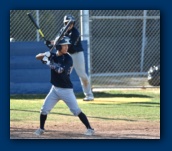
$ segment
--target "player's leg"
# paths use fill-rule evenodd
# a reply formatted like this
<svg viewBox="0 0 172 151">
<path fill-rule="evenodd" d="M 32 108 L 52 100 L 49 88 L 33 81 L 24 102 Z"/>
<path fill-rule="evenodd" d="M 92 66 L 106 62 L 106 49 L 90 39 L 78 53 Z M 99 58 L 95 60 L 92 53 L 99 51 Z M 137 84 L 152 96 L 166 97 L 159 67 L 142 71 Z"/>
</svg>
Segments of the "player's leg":
<svg viewBox="0 0 172 151">
<path fill-rule="evenodd" d="M 59 99 L 58 95 L 56 93 L 56 89 L 55 91 L 54 87 L 53 85 L 45 99 L 42 107 L 40 113 L 40 128 L 37 130 L 35 132 L 36 135 L 40 135 L 44 133 L 44 128 L 45 122 L 47 118 L 48 113 L 49 113 L 58 101 Z"/>
<path fill-rule="evenodd" d="M 77 73 L 81 82 L 81 84 L 84 94 L 87 97 L 83 100 L 87 101 L 95 99 L 94 98 L 93 94 L 91 90 L 91 86 L 89 82 L 88 76 L 87 76 L 85 68 L 85 64 L 84 53 L 82 52 L 77 52 L 79 53 L 75 53 L 71 55 L 73 60 L 73 65 L 75 69 L 76 73 Z"/>
<path fill-rule="evenodd" d="M 78 116 L 81 121 L 85 126 L 87 129 L 86 133 L 84 134 L 87 135 L 93 135 L 94 131 L 95 130 L 91 127 L 87 117 L 81 110 L 78 105 L 76 98 L 74 94 L 73 89 L 61 89 L 61 93 L 58 95 L 60 95 L 60 99 L 62 99 L 66 104 L 69 108 L 72 113 L 76 116 Z"/>
<path fill-rule="evenodd" d="M 91 126 L 88 120 L 86 115 L 82 112 L 78 115 L 79 118 L 85 126 L 86 126 L 87 130 L 85 133 L 85 135 L 93 135 L 95 133 L 94 130 Z"/>
<path fill-rule="evenodd" d="M 49 92 L 44 101 L 44 103 L 42 107 L 40 113 L 41 113 L 40 122 L 41 120 L 40 127 L 40 128 L 44 129 L 44 125 L 45 123 L 46 117 L 55 105 L 59 100 L 59 96 L 57 94 L 58 89 L 55 88 L 57 87 L 52 86 L 51 90 Z"/>
</svg>

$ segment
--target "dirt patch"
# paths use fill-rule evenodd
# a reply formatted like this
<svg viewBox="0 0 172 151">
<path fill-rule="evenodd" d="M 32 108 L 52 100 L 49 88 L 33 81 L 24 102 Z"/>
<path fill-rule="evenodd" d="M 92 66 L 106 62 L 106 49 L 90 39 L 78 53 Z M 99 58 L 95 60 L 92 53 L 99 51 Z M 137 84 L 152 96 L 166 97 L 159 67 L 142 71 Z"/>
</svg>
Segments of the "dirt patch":
<svg viewBox="0 0 172 151">
<path fill-rule="evenodd" d="M 109 122 L 101 121 L 95 121 L 97 122 L 92 121 L 91 123 L 95 130 L 95 135 L 91 136 L 87 136 L 83 135 L 86 129 L 84 127 L 81 122 L 62 123 L 47 121 L 46 126 L 46 131 L 43 135 L 38 137 L 33 134 L 34 131 L 38 128 L 39 122 L 24 123 L 20 122 L 12 122 L 11 120 L 10 127 L 10 139 L 160 139 L 160 122 L 137 121 L 107 121 Z"/>
</svg>

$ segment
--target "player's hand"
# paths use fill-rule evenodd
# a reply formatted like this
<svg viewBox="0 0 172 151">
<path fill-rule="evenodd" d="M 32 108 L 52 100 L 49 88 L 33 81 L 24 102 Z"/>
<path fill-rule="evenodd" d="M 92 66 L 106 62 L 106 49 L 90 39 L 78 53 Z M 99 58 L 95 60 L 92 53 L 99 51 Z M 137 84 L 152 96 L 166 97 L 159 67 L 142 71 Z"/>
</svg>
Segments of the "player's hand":
<svg viewBox="0 0 172 151">
<path fill-rule="evenodd" d="M 50 51 L 48 51 L 44 53 L 44 57 L 45 55 L 48 59 L 51 55 Z"/>
<path fill-rule="evenodd" d="M 55 72 L 57 72 L 59 74 L 63 72 L 65 70 L 61 67 L 57 67 L 56 69 L 55 67 Z"/>
<path fill-rule="evenodd" d="M 42 63 L 45 64 L 47 63 L 47 61 L 41 60 Z"/>
<path fill-rule="evenodd" d="M 53 45 L 52 46 L 51 41 L 47 40 L 43 42 L 45 43 L 44 44 L 50 49 L 54 46 Z"/>
<path fill-rule="evenodd" d="M 45 64 L 49 65 L 50 63 L 50 61 L 47 56 L 44 56 L 42 60 L 41 60 L 43 64 Z"/>
<path fill-rule="evenodd" d="M 53 69 L 53 71 L 56 67 L 57 66 L 51 64 L 49 65 L 50 69 Z"/>
<path fill-rule="evenodd" d="M 50 45 L 52 43 L 48 40 L 45 40 L 44 43 L 46 45 Z"/>
<path fill-rule="evenodd" d="M 61 67 L 57 67 L 56 65 L 49 65 L 49 66 L 53 71 L 54 69 L 56 73 L 57 72 L 59 74 L 63 72 L 65 70 Z"/>
</svg>

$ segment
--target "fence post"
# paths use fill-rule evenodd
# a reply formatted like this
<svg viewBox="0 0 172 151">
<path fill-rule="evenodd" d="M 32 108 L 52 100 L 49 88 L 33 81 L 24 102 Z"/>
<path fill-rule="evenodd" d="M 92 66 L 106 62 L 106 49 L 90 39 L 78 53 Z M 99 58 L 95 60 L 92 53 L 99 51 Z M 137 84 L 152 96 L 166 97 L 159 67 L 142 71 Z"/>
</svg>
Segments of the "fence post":
<svg viewBox="0 0 172 151">
<path fill-rule="evenodd" d="M 88 63 L 88 75 L 89 81 L 91 84 L 91 79 L 90 77 L 91 73 L 90 58 L 90 44 L 89 29 L 89 10 L 80 10 L 80 14 L 81 28 L 81 40 L 86 40 L 87 42 L 88 48 L 87 55 L 88 59 L 87 57 Z"/>
<path fill-rule="evenodd" d="M 141 56 L 141 61 L 140 72 L 143 72 L 144 58 L 144 53 L 146 42 L 146 22 L 147 10 L 144 10 L 143 13 L 143 23 L 142 36 L 142 43 Z"/>
</svg>

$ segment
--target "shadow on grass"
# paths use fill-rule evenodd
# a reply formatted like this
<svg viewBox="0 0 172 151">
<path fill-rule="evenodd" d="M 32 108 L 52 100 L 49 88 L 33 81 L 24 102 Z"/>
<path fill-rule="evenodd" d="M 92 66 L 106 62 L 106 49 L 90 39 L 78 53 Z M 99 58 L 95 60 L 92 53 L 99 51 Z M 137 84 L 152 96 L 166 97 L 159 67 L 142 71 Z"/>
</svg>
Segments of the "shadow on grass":
<svg viewBox="0 0 172 151">
<path fill-rule="evenodd" d="M 126 103 L 126 105 L 138 106 L 151 107 L 160 107 L 160 103 L 158 102 L 128 102 L 130 103 Z"/>
<path fill-rule="evenodd" d="M 98 119 L 109 120 L 116 120 L 129 121 L 138 121 L 136 120 L 127 119 L 121 118 L 114 118 L 100 117 L 92 116 L 88 116 L 86 117 Z M 10 111 L 15 111 L 28 112 L 37 113 L 41 113 L 38 111 L 26 110 L 14 109 L 10 109 Z M 60 113 L 54 112 L 49 113 L 52 114 L 67 116 L 71 117 L 75 116 L 71 114 Z M 12 119 L 11 121 L 13 121 Z"/>
<path fill-rule="evenodd" d="M 130 102 L 125 104 L 130 104 L 143 105 L 145 104 L 146 106 L 146 104 L 151 105 L 160 105 L 160 103 L 158 102 Z"/>
<path fill-rule="evenodd" d="M 115 97 L 130 98 L 153 98 L 151 96 L 140 94 L 128 94 L 120 93 L 122 94 L 118 93 L 114 93 L 114 94 L 103 92 L 98 92 L 94 94 L 95 98 L 104 98 L 102 97 L 108 98 Z"/>
<path fill-rule="evenodd" d="M 115 97 L 130 98 L 153 98 L 153 97 L 149 95 L 139 94 L 127 93 L 129 94 L 124 93 L 126 94 L 122 93 L 114 92 L 115 93 L 101 92 L 94 92 L 94 97 L 97 98 L 110 98 Z M 81 94 L 76 94 L 76 97 L 78 98 L 82 98 L 85 96 Z"/>
<path fill-rule="evenodd" d="M 10 99 L 24 100 L 29 100 L 40 99 L 44 99 L 46 96 L 46 94 L 16 94 L 14 95 L 10 95 Z"/>
<path fill-rule="evenodd" d="M 126 105 L 129 106 L 127 105 L 132 106 L 138 106 L 142 107 L 140 106 L 149 107 L 159 107 L 160 105 L 160 103 L 158 102 L 128 102 L 128 100 L 125 104 L 125 102 L 115 104 L 103 103 L 92 103 L 92 105 L 104 105 L 111 106 L 115 108 L 115 106 L 124 105 Z M 113 102 L 116 103 L 114 101 L 107 101 L 109 102 Z"/>
<path fill-rule="evenodd" d="M 153 98 L 152 96 L 141 94 L 133 94 L 131 93 L 127 94 L 115 92 L 114 93 L 100 92 L 94 92 L 94 97 L 97 98 L 108 98 L 115 97 L 130 98 Z M 22 94 L 24 95 L 10 95 L 10 99 L 16 99 L 21 100 L 23 99 L 28 100 L 26 99 L 30 100 L 39 99 L 44 99 L 46 96 L 46 94 L 29 94 L 31 95 L 27 94 Z M 80 98 L 84 98 L 84 97 L 83 93 L 76 93 L 76 97 L 79 99 Z"/>
</svg>

